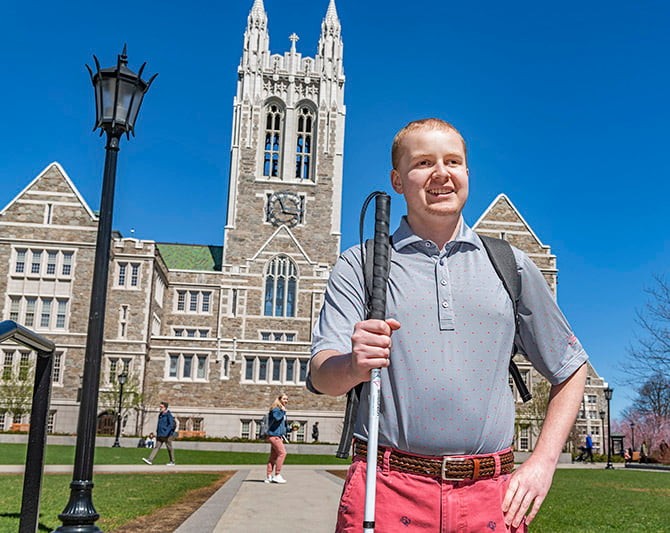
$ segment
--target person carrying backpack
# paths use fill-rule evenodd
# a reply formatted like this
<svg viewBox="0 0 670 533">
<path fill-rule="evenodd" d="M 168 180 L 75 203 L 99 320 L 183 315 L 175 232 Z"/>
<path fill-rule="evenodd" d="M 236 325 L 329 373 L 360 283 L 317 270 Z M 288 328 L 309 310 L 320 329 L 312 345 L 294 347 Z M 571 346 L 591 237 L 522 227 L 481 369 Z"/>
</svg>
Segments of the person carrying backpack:
<svg viewBox="0 0 670 533">
<path fill-rule="evenodd" d="M 159 404 L 160 412 L 158 418 L 156 434 L 156 445 L 151 452 L 148 458 L 141 458 L 146 463 L 151 465 L 163 444 L 165 444 L 169 455 L 169 461 L 166 466 L 175 466 L 175 460 L 172 442 L 176 428 L 176 422 L 174 417 L 168 408 L 168 403 L 164 401 Z"/>
<path fill-rule="evenodd" d="M 286 405 L 288 402 L 288 396 L 282 392 L 275 400 L 271 406 L 269 412 L 269 423 L 267 434 L 271 449 L 267 464 L 267 475 L 264 483 L 275 483 L 282 484 L 287 482 L 281 474 L 282 467 L 287 454 L 284 443 L 288 431 L 287 422 Z"/>
<path fill-rule="evenodd" d="M 526 531 L 549 491 L 556 464 L 579 409 L 585 384 L 587 355 L 562 314 L 543 275 L 528 256 L 514 247 L 513 254 L 522 283 L 518 304 L 518 335 L 513 304 L 479 237 L 461 217 L 469 192 L 466 146 L 461 134 L 451 125 L 437 118 L 414 121 L 398 132 L 393 142 L 391 181 L 394 190 L 403 196 L 408 210 L 392 236 L 389 280 L 386 289 L 386 320 L 365 319 L 367 303 L 360 246 L 345 251 L 334 266 L 314 334 L 307 386 L 314 392 L 338 396 L 363 383 L 354 431 L 354 458 L 341 497 L 336 531 L 361 531 L 364 520 L 370 369 L 381 368 L 375 523 L 381 531 L 398 531 L 403 526 L 434 531 Z M 552 385 L 545 421 L 532 455 L 515 471 L 513 450 L 515 403 L 507 378 L 513 343 Z"/>
</svg>

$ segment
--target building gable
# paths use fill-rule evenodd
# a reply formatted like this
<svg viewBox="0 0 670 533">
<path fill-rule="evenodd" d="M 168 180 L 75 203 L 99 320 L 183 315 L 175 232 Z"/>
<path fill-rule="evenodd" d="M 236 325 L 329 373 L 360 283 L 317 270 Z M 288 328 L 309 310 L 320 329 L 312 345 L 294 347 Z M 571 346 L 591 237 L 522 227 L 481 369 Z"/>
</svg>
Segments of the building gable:
<svg viewBox="0 0 670 533">
<path fill-rule="evenodd" d="M 97 218 L 65 171 L 59 163 L 55 162 L 49 165 L 28 184 L 15 198 L 10 201 L 0 213 L 0 223 L 16 224 L 41 225 L 47 224 L 51 226 L 97 228 Z"/>
<path fill-rule="evenodd" d="M 552 254 L 550 246 L 543 244 L 542 242 L 511 201 L 505 194 L 499 194 L 482 214 L 473 227 L 477 233 L 504 239 L 527 254 L 535 263 L 543 274 L 554 294 L 556 294 L 557 282 L 556 256 Z"/>
</svg>

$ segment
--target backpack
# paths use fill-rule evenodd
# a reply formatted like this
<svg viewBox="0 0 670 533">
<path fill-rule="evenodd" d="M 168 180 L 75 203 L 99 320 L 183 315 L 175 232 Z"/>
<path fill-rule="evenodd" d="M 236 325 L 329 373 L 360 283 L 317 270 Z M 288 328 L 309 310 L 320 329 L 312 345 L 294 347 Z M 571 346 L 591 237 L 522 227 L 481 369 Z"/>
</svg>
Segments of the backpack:
<svg viewBox="0 0 670 533">
<path fill-rule="evenodd" d="M 263 417 L 260 422 L 259 433 L 259 439 L 265 439 L 269 436 L 268 432 L 270 423 L 270 412 L 267 412 Z"/>
<path fill-rule="evenodd" d="M 518 332 L 519 326 L 518 306 L 521 290 L 521 279 L 517 269 L 516 261 L 511 245 L 505 240 L 483 235 L 479 235 L 489 258 L 495 270 L 512 302 L 515 319 L 515 339 Z M 348 392 L 341 438 L 336 454 L 337 458 L 348 458 L 353 436 L 354 423 L 358 409 L 359 400 L 363 384 L 361 383 Z M 513 358 L 517 350 L 516 343 L 512 348 L 509 366 L 509 371 L 524 403 L 532 398 Z M 373 261 L 364 260 L 364 282 L 366 293 L 366 308 L 371 300 L 371 289 L 373 285 Z M 374 239 L 367 239 L 365 243 L 365 257 L 372 257 L 374 252 Z"/>
</svg>

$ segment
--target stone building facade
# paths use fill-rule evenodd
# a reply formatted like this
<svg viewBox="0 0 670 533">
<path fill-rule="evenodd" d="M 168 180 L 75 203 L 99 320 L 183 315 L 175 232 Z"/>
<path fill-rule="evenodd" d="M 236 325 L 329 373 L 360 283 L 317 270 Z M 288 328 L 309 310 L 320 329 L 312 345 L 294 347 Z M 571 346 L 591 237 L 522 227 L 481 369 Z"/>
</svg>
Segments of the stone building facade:
<svg viewBox="0 0 670 533">
<path fill-rule="evenodd" d="M 556 259 L 549 246 L 543 243 L 507 196 L 501 193 L 482 214 L 473 226 L 476 233 L 504 239 L 527 254 L 539 268 L 556 298 L 558 285 Z M 603 416 L 607 406 L 603 393 L 608 384 L 597 373 L 589 362 L 587 380 L 584 397 L 571 439 L 570 448 L 583 444 L 587 432 L 592 435 L 595 452 L 602 453 L 605 448 L 606 422 Z M 534 449 L 541 425 L 537 411 L 522 403 L 510 376 L 510 385 L 515 392 L 518 407 L 516 421 L 515 449 L 529 452 Z M 542 405 L 547 389 L 539 385 L 547 382 L 534 370 L 526 358 L 517 353 L 514 359 L 529 390 Z"/>
<path fill-rule="evenodd" d="M 124 434 L 146 434 L 154 429 L 159 400 L 168 400 L 182 432 L 215 437 L 255 438 L 259 422 L 275 396 L 284 390 L 290 397 L 289 415 L 298 428 L 290 438 L 308 442 L 311 426 L 319 420 L 321 441 L 338 441 L 345 399 L 309 394 L 304 385 L 310 352 L 312 328 L 321 306 L 330 270 L 340 252 L 345 106 L 341 27 L 334 0 L 328 4 L 315 57 L 303 57 L 296 49 L 297 35 L 290 36 L 290 49 L 282 55 L 270 53 L 267 15 L 262 0 L 255 0 L 248 16 L 233 108 L 231 159 L 225 246 L 157 242 L 114 235 L 112 244 L 101 380 L 101 398 L 116 396 L 118 374 L 128 373 L 127 396 L 137 398 L 135 408 L 124 412 Z M 60 164 L 51 163 L 0 212 L 0 318 L 14 320 L 52 339 L 58 347 L 55 361 L 49 430 L 58 433 L 74 433 L 77 419 L 98 219 Z M 474 225 L 478 232 L 503 237 L 531 255 L 543 272 L 552 290 L 556 291 L 556 257 L 543 245 L 509 200 L 501 194 Z M 8 377 L 32 356 L 10 344 L 1 346 L 3 377 Z M 532 421 L 519 423 L 517 443 L 533 449 Z M 100 432 L 113 430 L 113 404 L 100 406 Z M 0 430 L 28 420 L 8 413 L 0 416 Z M 518 362 L 531 390 L 538 379 L 521 357 Z M 597 402 L 601 402 L 602 379 L 592 370 Z M 594 432 L 586 419 L 584 429 Z"/>
</svg>

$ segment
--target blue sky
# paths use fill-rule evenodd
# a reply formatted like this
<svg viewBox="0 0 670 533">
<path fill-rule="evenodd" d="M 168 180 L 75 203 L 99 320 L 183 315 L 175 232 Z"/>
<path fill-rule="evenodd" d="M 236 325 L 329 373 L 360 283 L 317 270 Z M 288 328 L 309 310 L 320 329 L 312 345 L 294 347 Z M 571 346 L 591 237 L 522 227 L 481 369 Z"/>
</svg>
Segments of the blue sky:
<svg viewBox="0 0 670 533">
<path fill-rule="evenodd" d="M 635 310 L 643 307 L 653 274 L 665 274 L 670 257 L 670 241 L 666 236 L 670 166 L 668 157 L 670 5 L 662 1 L 584 1 L 545 2 L 340 0 L 336 3 L 343 30 L 347 126 L 345 138 L 343 247 L 357 243 L 358 210 L 370 190 L 388 189 L 389 147 L 394 132 L 412 119 L 437 115 L 460 127 L 469 145 L 471 193 L 465 216 L 471 224 L 500 192 L 507 194 L 539 237 L 558 257 L 560 303 L 598 371 L 614 388 L 613 417 L 631 401 L 621 368 L 636 334 Z M 137 138 L 120 143 L 114 226 L 124 234 L 157 241 L 221 244 L 225 222 L 232 105 L 246 19 L 253 0 L 214 2 L 138 1 L 109 4 L 75 1 L 57 3 L 38 1 L 4 6 L 0 27 L 3 116 L 0 138 L 0 203 L 2 207 L 51 162 L 59 161 L 93 209 L 98 209 L 105 142 L 92 132 L 94 108 L 92 87 L 85 66 L 96 53 L 103 67 L 111 66 L 126 42 L 130 66 L 134 71 L 146 60 L 146 74 L 160 73 L 144 102 L 136 128 Z M 272 53 L 288 51 L 291 32 L 299 34 L 298 52 L 313 57 L 328 0 L 266 0 Z M 403 213 L 401 199 L 394 194 L 393 213 L 395 220 Z"/>
</svg>

